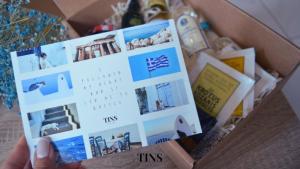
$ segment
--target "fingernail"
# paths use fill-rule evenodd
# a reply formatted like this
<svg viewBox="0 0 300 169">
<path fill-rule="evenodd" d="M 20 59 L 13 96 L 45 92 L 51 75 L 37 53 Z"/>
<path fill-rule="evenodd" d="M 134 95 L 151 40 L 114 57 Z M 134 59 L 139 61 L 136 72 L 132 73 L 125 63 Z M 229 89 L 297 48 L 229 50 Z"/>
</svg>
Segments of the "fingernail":
<svg viewBox="0 0 300 169">
<path fill-rule="evenodd" d="M 36 151 L 37 157 L 38 158 L 40 159 L 43 158 L 47 157 L 49 155 L 49 151 L 50 139 L 48 138 L 41 138 L 38 143 Z"/>
</svg>

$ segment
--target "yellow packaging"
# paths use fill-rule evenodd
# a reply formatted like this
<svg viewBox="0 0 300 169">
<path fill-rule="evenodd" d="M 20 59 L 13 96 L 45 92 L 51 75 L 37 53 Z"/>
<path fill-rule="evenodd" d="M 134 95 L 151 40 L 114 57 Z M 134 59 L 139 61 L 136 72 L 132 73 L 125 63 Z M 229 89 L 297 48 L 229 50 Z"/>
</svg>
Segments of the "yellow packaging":
<svg viewBox="0 0 300 169">
<path fill-rule="evenodd" d="M 239 57 L 226 59 L 222 59 L 223 62 L 231 67 L 244 74 L 244 68 L 245 60 L 243 56 L 241 56 Z M 233 113 L 234 116 L 242 117 L 243 115 L 243 102 L 241 102 L 238 106 Z"/>
<path fill-rule="evenodd" d="M 231 77 L 227 74 L 215 67 L 210 64 L 207 64 L 202 71 L 199 76 L 197 80 L 192 87 L 196 105 L 212 116 L 217 117 L 219 113 L 232 95 L 239 85 L 239 81 Z"/>
<path fill-rule="evenodd" d="M 255 75 L 255 52 L 254 48 L 248 48 L 250 49 L 246 49 L 237 51 L 229 52 L 225 52 L 218 56 L 216 57 L 219 58 L 224 63 L 228 65 L 239 72 L 246 75 L 251 78 L 254 79 Z M 238 117 L 245 117 L 253 110 L 254 104 L 254 90 L 252 89 L 243 100 L 236 108 L 233 112 L 232 115 Z"/>
</svg>

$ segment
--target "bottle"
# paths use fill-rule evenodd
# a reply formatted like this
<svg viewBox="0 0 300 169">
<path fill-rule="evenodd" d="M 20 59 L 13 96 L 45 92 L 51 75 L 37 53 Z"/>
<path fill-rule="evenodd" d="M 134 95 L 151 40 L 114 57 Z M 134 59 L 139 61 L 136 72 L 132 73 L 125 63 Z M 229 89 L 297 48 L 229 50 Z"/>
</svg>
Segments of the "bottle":
<svg viewBox="0 0 300 169">
<path fill-rule="evenodd" d="M 151 11 L 157 11 L 156 14 L 150 17 L 149 17 L 148 21 L 152 21 L 161 20 L 166 20 L 170 18 L 168 10 L 168 8 L 166 0 L 149 0 L 148 2 L 148 6 Z"/>
<path fill-rule="evenodd" d="M 144 24 L 144 20 L 142 15 L 140 13 L 140 5 L 138 0 L 131 0 L 128 7 L 127 12 L 123 15 L 122 20 L 122 28 L 125 28 L 138 25 Z"/>
<path fill-rule="evenodd" d="M 178 10 L 177 11 L 176 17 L 175 15 L 176 21 L 176 26 L 181 40 L 185 49 L 189 54 L 189 55 L 193 55 L 194 53 L 202 51 L 209 48 L 205 35 L 203 32 L 201 32 L 196 21 L 195 17 L 192 17 L 189 13 L 189 7 L 185 7 Z"/>
</svg>

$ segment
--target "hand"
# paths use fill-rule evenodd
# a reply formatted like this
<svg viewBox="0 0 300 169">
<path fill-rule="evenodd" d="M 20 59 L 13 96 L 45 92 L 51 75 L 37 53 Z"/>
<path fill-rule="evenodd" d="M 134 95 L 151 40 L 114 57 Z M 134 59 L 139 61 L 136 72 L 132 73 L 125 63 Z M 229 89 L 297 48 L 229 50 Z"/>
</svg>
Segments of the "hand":
<svg viewBox="0 0 300 169">
<path fill-rule="evenodd" d="M 83 169 L 83 167 L 80 163 L 70 164 L 58 167 L 55 162 L 57 156 L 51 144 L 50 143 L 50 139 L 48 138 L 41 138 L 38 143 L 35 155 L 35 160 L 34 169 Z M 29 151 L 26 140 L 24 136 L 22 136 L 19 140 L 17 144 L 7 159 L 4 163 L 1 169 L 32 169 Z"/>
</svg>

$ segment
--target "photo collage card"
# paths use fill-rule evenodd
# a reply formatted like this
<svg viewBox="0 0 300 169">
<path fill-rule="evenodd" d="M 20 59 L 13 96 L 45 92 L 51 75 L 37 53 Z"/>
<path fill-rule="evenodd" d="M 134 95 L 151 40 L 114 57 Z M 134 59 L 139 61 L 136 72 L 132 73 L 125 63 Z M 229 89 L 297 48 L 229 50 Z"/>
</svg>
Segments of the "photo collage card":
<svg viewBox="0 0 300 169">
<path fill-rule="evenodd" d="M 59 155 L 59 163 L 69 163 L 116 153 L 186 137 L 202 132 L 198 116 L 177 33 L 173 20 L 169 20 L 98 34 L 11 53 L 20 108 L 25 134 L 30 150 L 32 160 L 39 138 L 47 136 L 51 138 L 56 151 Z"/>
</svg>

